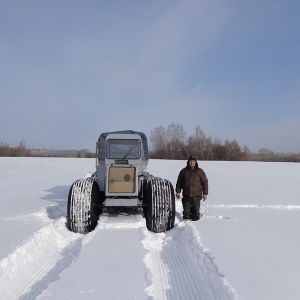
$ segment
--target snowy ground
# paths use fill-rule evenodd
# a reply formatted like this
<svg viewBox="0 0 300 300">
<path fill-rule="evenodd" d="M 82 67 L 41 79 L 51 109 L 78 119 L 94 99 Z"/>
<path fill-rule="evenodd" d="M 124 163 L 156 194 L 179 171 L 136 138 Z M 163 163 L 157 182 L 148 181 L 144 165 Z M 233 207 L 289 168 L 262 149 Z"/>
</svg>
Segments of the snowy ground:
<svg viewBox="0 0 300 300">
<path fill-rule="evenodd" d="M 85 177 L 94 172 L 95 159 L 27 158 L 0 158 L 0 229 L 1 240 L 0 255 L 0 299 L 170 299 L 174 300 L 245 299 L 300 299 L 300 260 L 299 256 L 300 244 L 299 232 L 300 216 L 300 164 L 286 163 L 224 162 L 204 162 L 200 164 L 208 175 L 210 189 L 209 198 L 201 207 L 203 218 L 197 222 L 183 222 L 181 203 L 177 200 L 176 228 L 164 234 L 155 234 L 147 231 L 142 214 L 107 214 L 101 216 L 95 231 L 86 235 L 74 234 L 65 229 L 66 201 L 69 188 L 74 180 Z M 150 160 L 148 171 L 153 175 L 168 179 L 175 185 L 179 170 L 185 166 L 186 161 L 170 161 Z"/>
</svg>

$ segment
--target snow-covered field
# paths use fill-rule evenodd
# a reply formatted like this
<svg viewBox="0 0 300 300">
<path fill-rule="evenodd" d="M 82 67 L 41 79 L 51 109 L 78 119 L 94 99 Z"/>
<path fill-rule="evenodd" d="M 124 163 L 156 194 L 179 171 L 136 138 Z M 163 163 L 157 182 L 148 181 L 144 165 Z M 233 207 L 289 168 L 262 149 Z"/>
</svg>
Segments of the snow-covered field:
<svg viewBox="0 0 300 300">
<path fill-rule="evenodd" d="M 300 236 L 299 232 L 300 218 L 300 164 L 285 163 L 231 162 L 200 162 L 199 164 L 207 173 L 210 191 L 208 200 L 201 205 L 202 218 L 199 222 L 182 221 L 181 201 L 176 200 L 177 214 L 175 228 L 166 233 L 156 234 L 147 231 L 142 214 L 107 214 L 101 216 L 95 231 L 84 236 L 70 232 L 65 228 L 67 195 L 70 186 L 74 180 L 88 176 L 95 171 L 95 159 L 31 158 L 0 158 L 0 232 L 1 236 L 0 259 L 0 299 L 165 299 L 179 300 L 240 299 L 273 299 L 300 299 Z M 175 185 L 179 170 L 185 166 L 186 161 L 150 160 L 148 171 L 153 175 L 168 179 Z"/>
</svg>

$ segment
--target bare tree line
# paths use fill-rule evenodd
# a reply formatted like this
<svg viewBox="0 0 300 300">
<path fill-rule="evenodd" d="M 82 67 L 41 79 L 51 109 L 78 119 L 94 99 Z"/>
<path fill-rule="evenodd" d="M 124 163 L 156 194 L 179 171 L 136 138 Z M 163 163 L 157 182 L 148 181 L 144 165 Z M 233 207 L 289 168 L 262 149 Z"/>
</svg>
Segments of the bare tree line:
<svg viewBox="0 0 300 300">
<path fill-rule="evenodd" d="M 191 154 L 196 155 L 197 159 L 201 160 L 232 161 L 273 161 L 296 162 L 300 162 L 300 153 L 274 153 L 273 151 L 266 149 L 261 149 L 256 153 L 251 153 L 250 149 L 245 145 L 241 147 L 236 140 L 231 140 L 227 139 L 224 141 L 220 139 L 209 136 L 206 136 L 200 126 L 195 127 L 195 132 L 188 137 L 182 125 L 172 123 L 166 128 L 159 126 L 150 132 L 150 143 L 151 147 L 150 152 L 150 157 L 157 159 L 176 159 L 180 160 L 185 159 Z"/>
<path fill-rule="evenodd" d="M 6 143 L 1 142 L 0 145 L 0 157 L 62 157 L 85 158 L 90 158 L 95 157 L 95 153 L 90 153 L 89 150 L 85 149 L 79 150 L 58 150 L 36 149 L 28 149 L 27 150 L 25 141 L 21 141 L 19 145 L 16 147 L 11 147 Z"/>
<path fill-rule="evenodd" d="M 10 147 L 7 143 L 1 142 L 0 145 L 0 156 L 3 157 L 15 157 L 30 156 L 30 150 L 28 149 L 26 149 L 26 145 L 25 141 L 21 141 L 17 147 Z"/>
<path fill-rule="evenodd" d="M 232 161 L 254 161 L 277 162 L 300 162 L 300 153 L 275 153 L 274 151 L 263 148 L 256 153 L 252 153 L 247 146 L 241 147 L 236 140 L 223 140 L 206 136 L 200 126 L 195 127 L 195 132 L 188 137 L 182 125 L 172 123 L 165 128 L 162 126 L 155 127 L 150 134 L 150 158 L 157 159 L 184 160 L 191 154 L 196 155 L 197 159 L 201 160 Z M 17 147 L 11 147 L 6 143 L 0 142 L 0 157 L 22 157 L 39 156 L 68 157 L 95 157 L 95 153 L 90 152 L 86 149 L 78 150 L 56 150 L 34 149 L 27 149 L 25 141 L 22 140 Z"/>
<path fill-rule="evenodd" d="M 274 161 L 279 162 L 300 162 L 300 153 L 276 153 L 273 151 L 268 149 L 262 148 L 263 149 L 259 149 L 258 153 L 253 153 L 252 156 L 252 160 L 259 161 L 270 162 Z"/>
</svg>

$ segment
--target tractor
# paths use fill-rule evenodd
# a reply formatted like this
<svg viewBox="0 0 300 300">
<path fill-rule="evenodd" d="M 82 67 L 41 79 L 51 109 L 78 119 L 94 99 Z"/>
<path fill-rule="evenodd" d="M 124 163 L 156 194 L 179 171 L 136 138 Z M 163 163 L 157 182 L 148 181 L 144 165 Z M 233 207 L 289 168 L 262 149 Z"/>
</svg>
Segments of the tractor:
<svg viewBox="0 0 300 300">
<path fill-rule="evenodd" d="M 175 217 L 175 198 L 173 186 L 170 181 L 151 175 L 146 171 L 149 160 L 148 144 L 146 135 L 141 132 L 130 130 L 124 130 L 122 131 L 106 132 L 101 134 L 96 144 L 96 170 L 90 177 L 82 179 L 76 180 L 70 188 L 68 196 L 67 215 L 67 226 L 70 231 L 84 234 L 93 231 L 97 225 L 100 216 L 103 212 L 113 208 L 120 211 L 129 208 L 135 208 L 143 212 L 148 230 L 157 233 L 164 232 L 170 230 L 174 227 Z"/>
</svg>

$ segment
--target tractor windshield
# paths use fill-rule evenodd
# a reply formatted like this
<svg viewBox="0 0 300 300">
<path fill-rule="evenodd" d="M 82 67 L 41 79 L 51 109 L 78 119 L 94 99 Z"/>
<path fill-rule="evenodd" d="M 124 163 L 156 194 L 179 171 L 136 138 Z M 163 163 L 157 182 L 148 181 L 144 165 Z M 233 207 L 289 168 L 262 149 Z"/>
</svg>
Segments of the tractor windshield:
<svg viewBox="0 0 300 300">
<path fill-rule="evenodd" d="M 109 159 L 139 159 L 141 155 L 140 152 L 140 140 L 132 139 L 131 140 L 127 139 L 109 139 L 108 141 L 107 139 L 106 157 Z"/>
</svg>

